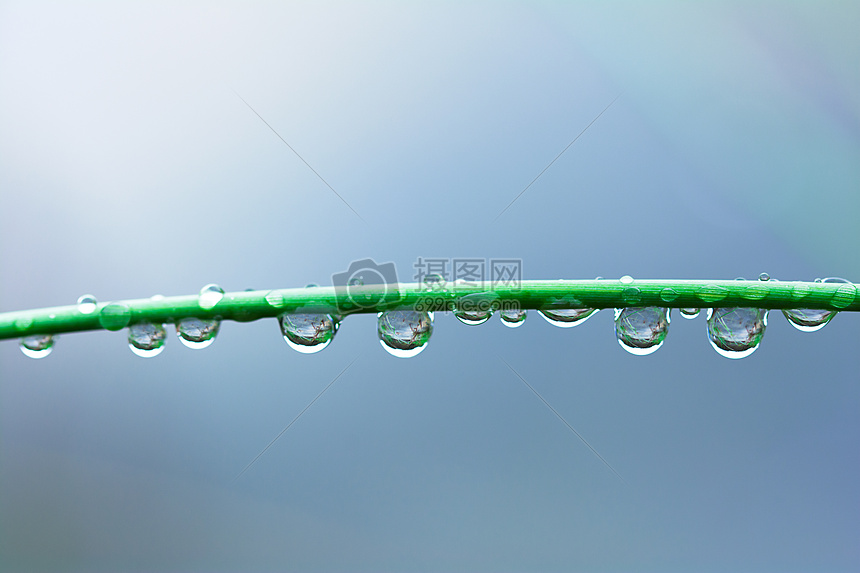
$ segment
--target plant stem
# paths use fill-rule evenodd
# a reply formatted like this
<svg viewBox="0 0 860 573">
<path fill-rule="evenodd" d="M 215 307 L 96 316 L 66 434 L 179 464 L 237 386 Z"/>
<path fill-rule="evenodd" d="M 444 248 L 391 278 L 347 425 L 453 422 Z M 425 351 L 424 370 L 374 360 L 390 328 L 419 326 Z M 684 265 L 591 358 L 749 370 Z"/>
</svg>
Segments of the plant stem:
<svg viewBox="0 0 860 573">
<path fill-rule="evenodd" d="M 842 311 L 860 311 L 860 301 L 855 284 L 768 281 L 680 280 L 636 280 L 632 282 L 602 280 L 582 280 L 522 281 L 515 286 L 488 286 L 450 283 L 436 291 L 417 283 L 339 287 L 318 287 L 226 293 L 212 308 L 202 308 L 198 295 L 120 301 L 98 304 L 93 312 L 85 314 L 75 305 L 4 313 L 0 314 L 0 339 L 101 329 L 119 330 L 138 322 L 173 323 L 185 317 L 213 318 L 246 322 L 287 313 L 325 313 L 345 315 L 400 309 L 413 309 L 423 311 L 444 311 L 467 306 L 501 309 L 660 307 L 680 308 L 747 307 L 767 309 L 822 309 Z"/>
</svg>

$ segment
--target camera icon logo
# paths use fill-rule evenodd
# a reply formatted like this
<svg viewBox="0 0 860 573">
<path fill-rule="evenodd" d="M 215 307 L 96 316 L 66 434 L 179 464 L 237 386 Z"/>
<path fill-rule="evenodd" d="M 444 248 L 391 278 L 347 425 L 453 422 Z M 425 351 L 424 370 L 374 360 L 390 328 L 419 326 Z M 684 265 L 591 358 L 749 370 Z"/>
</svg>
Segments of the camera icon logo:
<svg viewBox="0 0 860 573">
<path fill-rule="evenodd" d="M 395 265 L 393 262 L 378 264 L 371 258 L 350 262 L 348 270 L 332 275 L 332 283 L 335 288 L 336 300 L 338 310 L 345 313 L 360 308 L 370 308 L 382 302 L 396 302 L 401 298 Z"/>
</svg>

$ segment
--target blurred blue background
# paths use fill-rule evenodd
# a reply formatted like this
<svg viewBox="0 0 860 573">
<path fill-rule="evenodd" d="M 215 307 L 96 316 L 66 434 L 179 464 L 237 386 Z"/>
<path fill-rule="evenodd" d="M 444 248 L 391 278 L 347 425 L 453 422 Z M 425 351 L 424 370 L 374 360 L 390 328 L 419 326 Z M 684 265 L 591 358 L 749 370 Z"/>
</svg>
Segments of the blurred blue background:
<svg viewBox="0 0 860 573">
<path fill-rule="evenodd" d="M 357 258 L 396 263 L 401 280 L 411 280 L 418 257 L 522 258 L 526 278 L 753 278 L 763 271 L 786 281 L 835 275 L 860 281 L 860 66 L 860 11 L 855 3 L 190 3 L 77 3 L 3 2 L 0 10 L 0 311 L 70 304 L 85 292 L 104 300 L 193 293 L 213 281 L 229 291 L 325 284 Z M 225 324 L 213 346 L 196 352 L 171 337 L 164 354 L 147 361 L 131 354 L 123 333 L 98 332 L 60 336 L 52 355 L 38 362 L 22 356 L 13 340 L 0 343 L 0 569 L 7 571 L 387 571 L 857 571 L 860 567 L 858 317 L 844 312 L 818 334 L 800 333 L 774 312 L 762 347 L 746 360 L 727 361 L 708 345 L 704 317 L 685 322 L 676 311 L 665 346 L 650 357 L 630 356 L 614 340 L 611 311 L 603 311 L 578 328 L 557 329 L 535 314 L 517 331 L 493 321 L 474 328 L 438 313 L 430 346 L 413 360 L 396 359 L 379 348 L 373 315 L 350 317 L 325 352 L 304 356 L 286 347 L 274 320 Z M 550 413 L 499 359 L 507 360 L 626 478 L 623 483 Z M 234 476 L 356 356 L 354 365 L 237 481 Z M 362 223 L 235 95 L 246 99 L 367 221 Z M 619 93 L 621 97 L 503 216 L 493 218 Z"/>
</svg>

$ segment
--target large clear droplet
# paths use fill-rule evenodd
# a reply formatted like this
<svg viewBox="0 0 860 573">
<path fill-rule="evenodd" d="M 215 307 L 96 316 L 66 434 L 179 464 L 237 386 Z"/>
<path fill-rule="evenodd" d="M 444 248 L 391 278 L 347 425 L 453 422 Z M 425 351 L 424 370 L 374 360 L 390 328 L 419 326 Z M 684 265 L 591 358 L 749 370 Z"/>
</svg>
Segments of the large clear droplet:
<svg viewBox="0 0 860 573">
<path fill-rule="evenodd" d="M 163 325 L 146 322 L 142 322 L 131 325 L 128 329 L 128 337 L 129 347 L 133 353 L 139 356 L 147 358 L 156 356 L 163 351 L 167 336 L 166 330 Z"/>
<path fill-rule="evenodd" d="M 697 318 L 700 313 L 700 308 L 680 308 L 679 310 L 682 317 L 686 318 L 691 320 Z"/>
<path fill-rule="evenodd" d="M 86 315 L 91 314 L 96 310 L 97 305 L 97 301 L 94 296 L 89 294 L 85 294 L 78 298 L 77 303 L 78 309 L 81 313 Z"/>
<path fill-rule="evenodd" d="M 287 344 L 296 351 L 306 354 L 316 353 L 327 347 L 332 341 L 337 329 L 337 323 L 330 314 L 294 314 L 286 313 L 279 316 L 279 322 L 282 333 Z"/>
<path fill-rule="evenodd" d="M 709 342 L 720 355 L 733 359 L 739 359 L 750 355 L 758 348 L 764 335 L 767 324 L 767 310 L 751 308 L 717 308 L 708 310 L 707 321 Z"/>
<path fill-rule="evenodd" d="M 46 357 L 53 351 L 54 339 L 52 335 L 47 335 L 34 335 L 22 338 L 19 344 L 20 349 L 24 355 L 34 359 L 40 359 Z"/>
<path fill-rule="evenodd" d="M 595 313 L 598 309 L 580 308 L 572 309 L 539 309 L 539 313 L 551 324 L 558 327 L 567 328 L 573 327 L 582 323 Z"/>
<path fill-rule="evenodd" d="M 179 340 L 186 346 L 190 348 L 197 349 L 205 348 L 213 343 L 219 331 L 220 325 L 220 321 L 215 319 L 202 319 L 194 317 L 188 317 L 180 320 L 176 323 L 176 330 Z"/>
<path fill-rule="evenodd" d="M 819 330 L 825 326 L 838 312 L 819 309 L 797 309 L 787 310 L 785 309 L 781 311 L 792 325 L 799 330 L 805 332 L 813 332 Z"/>
<path fill-rule="evenodd" d="M 198 303 L 201 308 L 205 310 L 212 309 L 223 297 L 225 292 L 223 288 L 216 284 L 208 284 L 202 288 L 199 294 Z"/>
<path fill-rule="evenodd" d="M 389 311 L 378 314 L 378 337 L 383 348 L 394 356 L 402 358 L 412 357 L 422 352 L 427 345 L 433 330 L 433 314 L 428 312 L 408 311 Z"/>
<path fill-rule="evenodd" d="M 525 321 L 527 317 L 527 311 L 524 309 L 513 309 L 511 310 L 503 310 L 499 312 L 502 323 L 507 327 L 514 328 L 521 326 Z"/>
<path fill-rule="evenodd" d="M 621 309 L 616 309 L 615 316 L 615 331 L 618 342 L 625 350 L 635 355 L 649 355 L 661 347 L 667 334 L 670 321 L 669 309 L 660 307 L 628 307 Z"/>
</svg>

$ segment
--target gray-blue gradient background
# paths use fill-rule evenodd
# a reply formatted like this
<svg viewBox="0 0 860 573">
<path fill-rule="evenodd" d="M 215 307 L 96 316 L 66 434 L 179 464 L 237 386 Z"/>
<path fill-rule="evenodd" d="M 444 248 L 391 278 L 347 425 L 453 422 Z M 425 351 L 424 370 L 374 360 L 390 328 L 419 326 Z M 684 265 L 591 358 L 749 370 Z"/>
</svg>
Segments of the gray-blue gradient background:
<svg viewBox="0 0 860 573">
<path fill-rule="evenodd" d="M 396 263 L 401 280 L 411 281 L 417 257 L 522 257 L 527 278 L 753 278 L 763 271 L 785 280 L 837 276 L 860 281 L 860 41 L 857 3 L 439 3 L 167 4 L 2 2 L 0 11 L 0 311 L 69 304 L 85 292 L 105 300 L 194 293 L 208 281 L 232 290 L 325 284 L 357 258 Z M 171 336 L 164 354 L 146 361 L 128 351 L 124 333 L 98 332 L 60 336 L 52 355 L 38 362 L 23 357 L 14 341 L 0 342 L 0 569 L 7 571 L 335 571 L 855 571 L 860 569 L 860 397 L 857 316 L 843 314 L 815 335 L 798 332 L 774 312 L 761 349 L 740 362 L 719 357 L 706 341 L 705 322 L 674 317 L 665 346 L 650 357 L 630 356 L 614 340 L 612 314 L 605 310 L 575 329 L 557 329 L 535 314 L 517 331 L 492 322 L 471 328 L 439 313 L 429 348 L 412 360 L 395 359 L 379 348 L 373 315 L 348 318 L 328 350 L 306 357 L 286 347 L 274 320 L 225 324 L 211 348 L 192 352 Z M 625 477 L 622 483 L 507 369 L 503 356 Z M 355 357 L 356 363 L 240 480 L 232 478 Z M 241 102 L 245 98 L 368 222 L 364 224 Z M 493 219 L 607 104 L 621 97 L 498 221 Z"/>
</svg>

